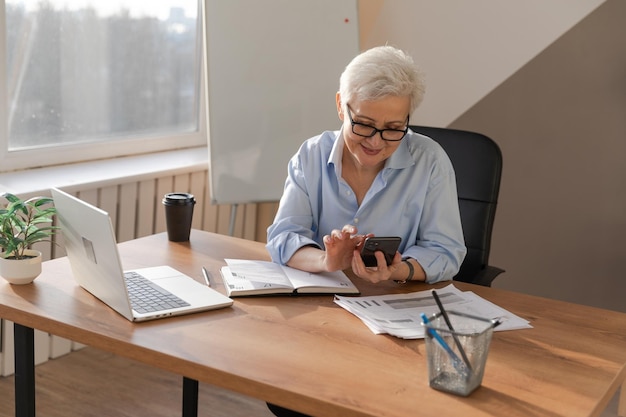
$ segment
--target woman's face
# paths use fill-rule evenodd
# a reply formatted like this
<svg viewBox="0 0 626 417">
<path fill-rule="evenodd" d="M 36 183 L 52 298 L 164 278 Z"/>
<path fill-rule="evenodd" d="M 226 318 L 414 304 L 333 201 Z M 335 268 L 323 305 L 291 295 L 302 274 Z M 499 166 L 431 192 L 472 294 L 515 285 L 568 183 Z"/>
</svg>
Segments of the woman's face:
<svg viewBox="0 0 626 417">
<path fill-rule="evenodd" d="M 377 129 L 390 129 L 403 130 L 407 128 L 410 104 L 409 97 L 391 96 L 371 101 L 359 101 L 348 103 L 342 103 L 339 93 L 337 95 L 337 106 L 339 117 L 343 122 L 343 133 L 345 145 L 350 154 L 345 156 L 351 156 L 354 163 L 364 168 L 372 168 L 381 169 L 385 161 L 398 147 L 401 141 L 391 141 L 383 140 L 380 132 L 376 132 L 373 136 L 368 138 L 355 134 L 353 130 L 352 122 L 373 127 Z"/>
</svg>

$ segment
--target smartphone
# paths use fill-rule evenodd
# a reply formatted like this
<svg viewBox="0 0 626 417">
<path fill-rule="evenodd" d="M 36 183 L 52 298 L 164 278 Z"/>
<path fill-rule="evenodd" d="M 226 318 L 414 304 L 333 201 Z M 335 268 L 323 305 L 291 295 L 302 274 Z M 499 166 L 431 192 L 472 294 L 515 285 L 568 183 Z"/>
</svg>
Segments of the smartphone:
<svg viewBox="0 0 626 417">
<path fill-rule="evenodd" d="M 361 256 L 366 267 L 377 267 L 377 260 L 374 254 L 377 251 L 382 251 L 385 256 L 387 265 L 390 265 L 399 247 L 401 241 L 401 237 L 368 237 L 364 242 L 361 251 Z"/>
</svg>

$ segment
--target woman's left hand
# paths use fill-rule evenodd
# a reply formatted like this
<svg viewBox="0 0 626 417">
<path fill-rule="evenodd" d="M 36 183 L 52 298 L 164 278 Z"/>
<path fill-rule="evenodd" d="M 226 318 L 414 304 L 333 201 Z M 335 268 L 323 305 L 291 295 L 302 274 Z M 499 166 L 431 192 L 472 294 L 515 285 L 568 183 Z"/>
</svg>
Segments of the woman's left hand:
<svg viewBox="0 0 626 417">
<path fill-rule="evenodd" d="M 354 274 L 363 279 L 370 282 L 375 283 L 392 279 L 392 275 L 400 266 L 402 262 L 402 257 L 400 253 L 396 252 L 391 264 L 387 267 L 385 256 L 381 251 L 376 251 L 374 254 L 377 260 L 378 267 L 366 267 L 361 257 L 359 250 L 357 249 L 353 254 L 351 267 Z"/>
</svg>

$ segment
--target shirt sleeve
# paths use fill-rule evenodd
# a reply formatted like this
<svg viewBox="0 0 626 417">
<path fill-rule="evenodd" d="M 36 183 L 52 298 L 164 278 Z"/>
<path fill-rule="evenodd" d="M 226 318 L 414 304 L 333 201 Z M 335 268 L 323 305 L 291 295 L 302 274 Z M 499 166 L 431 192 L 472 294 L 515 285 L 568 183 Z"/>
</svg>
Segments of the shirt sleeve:
<svg viewBox="0 0 626 417">
<path fill-rule="evenodd" d="M 432 175 L 422 205 L 422 210 L 418 225 L 416 242 L 411 246 L 407 246 L 402 257 L 411 257 L 418 261 L 426 273 L 426 282 L 433 283 L 452 279 L 458 273 L 467 251 L 464 240 L 460 216 L 455 174 L 449 158 L 443 152 L 432 169 Z"/>
<path fill-rule="evenodd" d="M 320 247 L 319 243 L 314 240 L 314 222 L 306 180 L 303 172 L 301 160 L 302 155 L 300 151 L 288 162 L 288 173 L 283 193 L 274 222 L 268 229 L 266 247 L 273 261 L 280 264 L 285 265 L 297 250 L 304 246 L 311 245 Z"/>
</svg>

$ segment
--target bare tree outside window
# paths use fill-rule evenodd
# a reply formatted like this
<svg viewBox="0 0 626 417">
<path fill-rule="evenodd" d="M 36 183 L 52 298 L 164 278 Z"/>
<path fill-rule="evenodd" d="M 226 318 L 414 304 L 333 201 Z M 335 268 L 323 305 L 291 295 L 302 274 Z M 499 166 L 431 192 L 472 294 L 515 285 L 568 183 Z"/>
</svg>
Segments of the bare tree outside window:
<svg viewBox="0 0 626 417">
<path fill-rule="evenodd" d="M 5 0 L 7 89 L 8 151 L 89 143 L 113 142 L 123 147 L 124 141 L 139 137 L 178 135 L 198 131 L 199 125 L 201 42 L 198 29 L 198 0 L 169 0 L 165 17 L 159 2 L 135 0 L 125 1 L 116 6 L 114 0 L 66 1 Z M 143 3 L 145 10 L 138 12 L 132 7 Z M 151 3 L 155 13 L 150 13 Z"/>
</svg>

